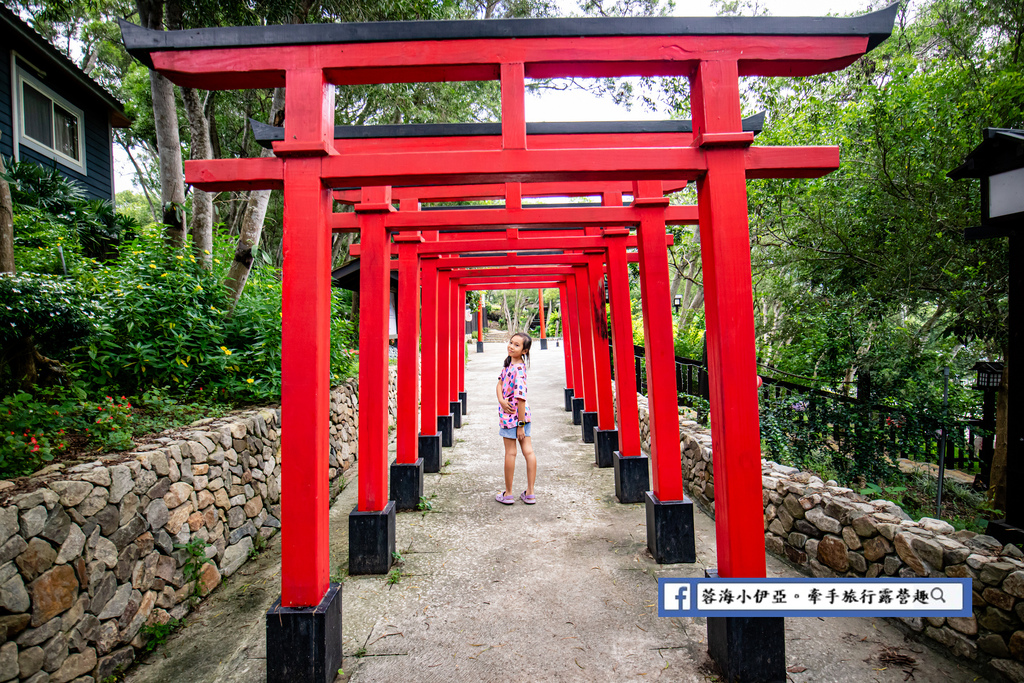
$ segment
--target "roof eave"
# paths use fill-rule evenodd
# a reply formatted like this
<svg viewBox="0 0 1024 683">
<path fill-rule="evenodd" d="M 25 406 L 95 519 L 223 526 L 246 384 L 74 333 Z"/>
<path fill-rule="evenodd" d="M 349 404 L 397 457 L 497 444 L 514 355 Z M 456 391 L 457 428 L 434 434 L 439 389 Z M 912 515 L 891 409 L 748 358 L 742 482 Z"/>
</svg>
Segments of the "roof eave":
<svg viewBox="0 0 1024 683">
<path fill-rule="evenodd" d="M 35 45 L 59 68 L 73 78 L 81 85 L 106 104 L 110 111 L 110 122 L 115 127 L 127 127 L 131 125 L 131 121 L 124 110 L 123 105 L 100 85 L 85 74 L 69 59 L 60 53 L 49 43 L 33 32 L 26 31 L 24 23 L 20 21 L 10 21 L 6 15 L 0 12 L 0 21 L 2 21 L 25 40 Z"/>
<path fill-rule="evenodd" d="M 868 38 L 868 52 L 890 36 L 898 10 L 898 2 L 880 10 L 855 17 L 661 17 L 512 19 L 345 23 L 325 24 L 225 27 L 170 31 L 151 30 L 120 20 L 122 38 L 128 52 L 151 68 L 151 52 L 206 49 L 352 43 L 476 39 L 503 39 L 570 36 L 773 35 L 863 36 Z"/>
</svg>

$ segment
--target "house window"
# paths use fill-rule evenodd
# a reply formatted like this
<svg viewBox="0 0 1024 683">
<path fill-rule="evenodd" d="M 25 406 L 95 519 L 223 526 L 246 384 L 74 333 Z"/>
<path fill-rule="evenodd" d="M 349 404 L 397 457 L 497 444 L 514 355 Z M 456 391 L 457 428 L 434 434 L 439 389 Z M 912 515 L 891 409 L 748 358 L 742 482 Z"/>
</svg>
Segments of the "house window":
<svg viewBox="0 0 1024 683">
<path fill-rule="evenodd" d="M 85 162 L 83 157 L 84 135 L 84 113 L 34 78 L 19 70 L 18 75 L 18 85 L 20 122 L 19 143 L 23 146 L 45 155 L 72 169 L 85 173 Z"/>
</svg>

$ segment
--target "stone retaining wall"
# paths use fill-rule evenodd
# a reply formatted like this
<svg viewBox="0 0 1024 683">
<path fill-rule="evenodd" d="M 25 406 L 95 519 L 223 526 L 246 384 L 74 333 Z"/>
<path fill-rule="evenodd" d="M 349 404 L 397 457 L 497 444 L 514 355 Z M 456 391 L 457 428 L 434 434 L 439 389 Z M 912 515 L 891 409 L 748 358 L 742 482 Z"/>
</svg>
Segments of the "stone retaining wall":
<svg viewBox="0 0 1024 683">
<path fill-rule="evenodd" d="M 251 552 L 280 528 L 280 410 L 265 408 L 200 421 L 184 429 L 165 433 L 131 453 L 110 455 L 69 468 L 54 464 L 28 478 L 0 485 L 0 682 L 20 679 L 32 683 L 99 683 L 134 660 L 137 649 L 144 645 L 144 627 L 184 617 L 200 597 L 206 595 L 247 561 Z M 330 474 L 333 493 L 340 484 L 342 474 L 356 460 L 358 407 L 357 384 L 353 378 L 331 391 Z M 197 581 L 186 581 L 189 555 L 181 546 L 198 540 L 208 543 Z M 395 423 L 395 373 L 391 368 L 390 423 Z"/>
<path fill-rule="evenodd" d="M 1003 546 L 992 537 L 954 528 L 944 521 L 925 517 L 915 522 L 895 502 L 871 500 L 832 481 L 825 482 L 810 473 L 762 460 L 762 492 L 766 550 L 790 562 L 803 572 L 819 577 L 952 577 L 973 579 L 973 616 L 960 618 L 931 617 L 898 619 L 910 629 L 936 641 L 946 652 L 980 666 L 995 680 L 1024 681 L 1024 552 L 1012 545 Z M 684 484 L 690 496 L 714 515 L 714 501 L 711 432 L 690 420 L 680 419 L 680 440 Z M 650 433 L 646 397 L 639 396 L 642 448 L 650 450 Z"/>
</svg>

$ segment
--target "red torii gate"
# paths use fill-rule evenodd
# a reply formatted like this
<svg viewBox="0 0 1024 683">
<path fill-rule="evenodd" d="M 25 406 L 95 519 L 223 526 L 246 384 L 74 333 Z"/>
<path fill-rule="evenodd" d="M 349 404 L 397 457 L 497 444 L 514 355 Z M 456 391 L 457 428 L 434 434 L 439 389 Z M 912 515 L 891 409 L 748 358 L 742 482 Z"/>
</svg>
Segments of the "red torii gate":
<svg viewBox="0 0 1024 683">
<path fill-rule="evenodd" d="M 535 180 L 637 180 L 633 204 L 642 213 L 638 232 L 645 327 L 671 320 L 665 250 L 651 239 L 663 228 L 664 200 L 650 181 L 674 178 L 698 181 L 715 464 L 718 561 L 723 576 L 760 576 L 764 574 L 754 344 L 745 179 L 763 177 L 812 177 L 833 170 L 839 162 L 836 148 L 752 148 L 740 125 L 740 76 L 801 76 L 844 68 L 889 35 L 897 7 L 851 19 L 740 18 L 515 20 L 258 27 L 159 32 L 121 24 L 128 50 L 178 84 L 207 90 L 286 86 L 286 139 L 275 146 L 276 158 L 186 162 L 186 179 L 202 190 L 283 187 L 285 208 L 282 346 L 282 602 L 268 613 L 268 679 L 328 680 L 340 659 L 340 588 L 329 584 L 327 533 L 328 294 L 331 187 L 362 186 L 359 227 L 362 239 L 360 360 L 362 460 L 386 460 L 387 353 L 382 335 L 388 316 L 387 216 L 392 210 L 389 186 Z M 557 77 L 612 77 L 629 75 L 689 77 L 695 134 L 693 144 L 633 149 L 586 148 L 569 142 L 557 149 L 527 148 L 523 79 Z M 339 84 L 497 79 L 502 83 L 502 120 L 499 147 L 468 142 L 464 148 L 444 151 L 398 148 L 388 151 L 339 153 L 333 142 L 333 87 Z M 350 527 L 378 546 L 393 538 L 394 504 L 384 504 L 386 492 L 372 491 L 350 518 Z M 651 404 L 652 458 L 679 456 L 676 406 Z M 733 618 L 709 623 L 710 650 L 732 679 L 729 663 L 749 620 Z M 675 375 L 656 371 L 672 361 L 672 347 L 646 334 L 651 392 L 661 393 Z M 648 528 L 659 505 L 648 493 Z M 772 635 L 782 642 L 781 620 Z M 782 650 L 766 647 L 766 659 Z"/>
<path fill-rule="evenodd" d="M 524 233 L 510 228 L 501 221 L 510 220 L 499 210 L 476 207 L 463 207 L 459 210 L 420 211 L 414 200 L 427 194 L 435 201 L 441 200 L 493 198 L 506 200 L 512 196 L 512 203 L 521 204 L 521 196 L 580 195 L 600 195 L 608 206 L 622 206 L 622 192 L 633 190 L 630 183 L 591 183 L 561 183 L 531 184 L 520 189 L 517 184 L 489 186 L 428 188 L 395 188 L 404 190 L 400 211 L 408 212 L 407 227 L 436 228 L 450 223 L 473 224 L 482 213 L 489 226 L 476 228 L 476 230 L 494 232 L 504 225 L 506 230 L 506 239 L 486 243 L 484 234 L 453 232 L 459 228 L 449 228 L 439 234 L 443 241 L 433 241 L 429 247 L 440 254 L 462 249 L 452 244 L 451 240 L 461 241 L 461 247 L 473 246 L 475 250 L 504 246 L 514 243 L 516 238 L 508 235 L 520 235 Z M 611 394 L 607 393 L 594 407 L 595 392 L 591 390 L 588 411 L 583 411 L 583 398 L 577 398 L 574 422 L 583 426 L 584 441 L 595 444 L 595 456 L 599 466 L 612 466 L 619 458 L 613 454 L 618 445 L 618 436 L 612 412 Z M 591 228 L 583 231 L 593 239 L 588 243 L 573 242 L 576 246 L 587 247 L 617 245 L 624 258 L 619 259 L 620 267 L 616 281 L 618 287 L 621 283 L 623 296 L 618 305 L 619 311 L 613 318 L 621 322 L 619 336 L 625 344 L 624 350 L 620 349 L 619 355 L 632 364 L 632 331 L 630 322 L 627 275 L 624 264 L 626 260 L 637 261 L 637 255 L 625 256 L 625 247 L 637 247 L 636 238 L 628 236 L 628 231 L 622 228 L 605 229 L 604 234 L 611 236 L 626 236 L 625 240 L 605 240 L 600 230 Z M 641 463 L 629 461 L 631 476 L 617 476 L 617 493 L 621 502 L 640 502 L 648 484 L 646 456 Z M 618 373 L 619 384 L 627 377 L 629 385 L 620 386 L 619 394 L 626 396 L 625 403 L 617 403 L 620 410 L 627 408 L 626 424 L 630 433 L 637 431 L 636 438 L 627 438 L 628 448 L 621 449 L 628 455 L 641 455 L 637 420 L 630 417 L 636 415 L 635 386 L 632 375 L 622 367 Z M 458 394 L 452 389 L 449 404 L 451 411 L 450 416 L 440 415 L 439 420 L 443 436 L 443 446 L 453 443 L 452 424 L 459 427 L 459 398 L 464 409 L 466 400 L 462 390 Z M 542 206 L 523 212 L 521 220 L 528 221 L 531 226 L 541 225 L 550 220 L 548 209 L 557 208 L 559 217 L 569 217 L 575 211 L 589 207 L 577 205 L 570 207 L 562 206 L 556 207 Z M 548 239 L 549 243 L 523 243 L 519 247 L 567 245 L 566 240 L 553 238 L 581 234 L 577 231 L 556 229 L 541 230 L 533 227 L 532 235 Z M 604 375 L 598 385 L 591 372 L 586 375 L 589 384 L 603 388 L 611 381 L 604 370 L 608 365 L 605 345 L 597 345 L 596 335 L 589 335 L 595 338 L 595 344 L 589 347 L 597 352 L 586 355 L 587 360 L 594 361 L 593 356 L 601 356 L 595 360 Z M 696 207 L 692 206 L 669 206 L 667 223 L 687 224 L 696 222 Z M 427 444 L 421 436 L 420 446 L 425 455 L 425 472 L 436 472 L 439 465 L 438 447 Z M 594 298 L 594 305 L 603 307 L 604 303 L 597 301 L 599 287 L 593 281 L 589 290 Z M 659 561 L 676 561 L 692 555 L 692 543 L 687 543 L 689 550 L 684 556 L 673 558 L 658 557 Z M 401 254 L 412 248 L 403 243 L 392 247 L 392 254 Z M 335 197 L 352 201 L 354 192 L 335 192 Z M 760 117 L 753 117 L 747 122 L 753 130 L 759 130 Z M 671 184 L 666 191 L 675 191 L 685 186 L 685 182 Z M 450 374 L 454 380 L 456 374 L 448 372 L 444 363 L 437 374 L 443 376 Z M 689 121 L 671 122 L 678 127 L 688 128 Z M 623 213 L 619 211 L 608 220 L 622 220 Z M 336 216 L 334 223 L 335 229 L 348 229 L 339 227 L 341 220 Z M 567 411 L 570 407 L 571 395 L 567 388 Z M 582 224 L 591 218 L 591 213 L 587 219 L 576 219 L 576 224 Z M 358 245 L 354 245 L 351 254 L 359 255 Z M 593 280 L 599 279 L 596 269 L 592 268 Z M 432 373 L 427 373 L 424 380 L 429 384 Z M 343 215 L 351 225 L 353 215 Z M 401 350 L 399 356 L 400 373 L 403 364 Z M 433 128 L 451 128 L 451 126 L 433 126 Z M 424 425 L 431 421 L 424 415 Z M 593 369 L 595 363 L 591 362 L 587 369 Z M 426 249 L 422 241 L 418 249 Z M 576 390 L 576 394 L 584 394 L 583 390 Z M 598 320 L 603 324 L 603 317 L 598 316 Z M 576 355 L 576 366 L 581 361 Z M 460 388 L 463 377 L 459 375 Z M 436 297 L 430 296 L 428 300 L 433 301 Z M 455 348 L 453 336 L 451 348 Z M 432 126 L 417 126 L 418 129 Z M 672 244 L 670 235 L 667 243 Z M 392 475 L 397 472 L 393 466 Z M 416 475 L 410 475 L 409 482 Z"/>
<path fill-rule="evenodd" d="M 627 456 L 641 456 L 634 381 L 632 371 L 632 332 L 628 288 L 628 277 L 625 265 L 627 261 L 638 262 L 638 254 L 626 254 L 626 247 L 636 247 L 637 241 L 624 228 L 604 230 L 606 246 L 612 248 L 614 267 L 615 255 L 619 256 L 617 272 L 611 277 L 620 295 L 613 305 L 613 326 L 618 328 L 619 349 L 617 359 L 616 381 L 618 385 L 618 394 L 625 398 L 615 404 L 620 414 L 618 423 L 626 426 L 622 451 Z M 586 442 L 595 444 L 595 458 L 598 465 L 603 467 L 616 465 L 621 455 L 615 455 L 619 440 L 619 430 L 615 429 L 616 422 L 612 415 L 612 403 L 610 391 L 604 391 L 611 381 L 605 368 L 609 366 L 604 341 L 608 336 L 595 334 L 595 326 L 587 337 L 594 342 L 588 347 L 601 353 L 595 364 L 595 353 L 584 354 L 584 358 L 588 361 L 584 375 L 591 386 L 591 409 L 595 393 L 600 399 L 596 411 L 581 414 L 583 398 L 576 399 L 575 424 L 583 424 L 583 435 Z M 641 462 L 628 461 L 629 473 L 622 477 L 617 467 L 616 492 L 620 502 L 640 502 L 648 485 L 647 460 L 645 456 Z M 604 249 L 596 263 L 592 252 L 589 256 L 581 254 L 576 257 L 577 265 L 590 265 L 589 292 L 593 298 L 595 307 L 603 310 L 605 302 L 601 299 L 597 282 L 606 271 L 603 262 Z M 471 258 L 472 265 L 521 264 L 537 264 L 547 261 L 565 263 L 566 259 L 560 256 L 545 256 L 515 257 Z M 676 558 L 659 558 L 655 547 L 651 548 L 659 561 L 682 561 L 692 557 L 692 543 L 687 541 L 685 554 Z M 448 268 L 465 267 L 469 262 L 464 257 L 460 259 L 447 259 L 437 262 L 437 268 L 443 264 Z M 673 207 L 682 210 L 673 222 L 684 223 L 693 222 L 688 216 L 690 207 Z M 655 481 L 661 481 L 666 476 L 678 479 L 678 467 L 668 466 L 669 473 L 664 473 Z M 571 377 L 571 367 L 576 366 L 578 373 L 581 357 L 576 354 L 566 376 Z M 579 237 L 568 240 L 563 238 L 558 241 L 564 246 L 572 246 Z M 448 245 L 444 243 L 432 242 L 431 247 L 435 249 L 445 249 Z M 548 232 L 568 235 L 581 234 L 578 232 L 558 230 Z M 579 394 L 583 394 L 582 387 L 577 388 L 573 381 L 568 384 Z M 567 410 L 571 410 L 570 401 L 572 395 L 567 388 Z M 593 315 L 594 321 L 604 322 L 604 315 Z M 593 377 L 595 368 L 601 369 L 600 379 Z M 453 414 L 458 405 L 458 401 L 451 401 Z M 666 235 L 666 244 L 672 244 L 672 236 Z M 621 204 L 621 196 L 617 195 L 613 201 Z M 569 346 L 573 345 L 573 337 L 567 336 Z M 403 365 L 401 349 L 399 355 L 399 366 Z M 407 248 L 404 244 L 397 249 L 400 253 Z M 455 238 L 463 237 L 463 233 L 456 233 Z M 584 306 L 583 313 L 590 313 L 589 309 Z M 442 416 L 442 420 L 446 425 L 450 422 Z M 357 255 L 359 250 L 355 248 L 352 253 Z M 428 467 L 425 471 L 438 471 Z M 447 374 L 442 370 L 437 373 L 441 375 Z M 437 214 L 428 218 L 436 220 Z M 656 485 L 655 492 L 662 488 Z M 593 391 L 599 385 L 601 390 Z M 591 234 L 591 239 L 598 236 Z"/>
</svg>

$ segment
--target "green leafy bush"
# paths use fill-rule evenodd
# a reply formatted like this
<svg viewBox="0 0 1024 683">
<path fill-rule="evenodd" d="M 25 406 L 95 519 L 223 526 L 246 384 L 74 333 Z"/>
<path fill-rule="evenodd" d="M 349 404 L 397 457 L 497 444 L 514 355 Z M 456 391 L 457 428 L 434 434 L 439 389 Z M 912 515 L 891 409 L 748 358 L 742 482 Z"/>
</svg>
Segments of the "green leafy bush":
<svg viewBox="0 0 1024 683">
<path fill-rule="evenodd" d="M 10 184 L 12 197 L 15 207 L 15 245 L 23 248 L 18 255 L 27 256 L 25 249 L 48 251 L 59 257 L 58 246 L 73 253 L 79 250 L 87 257 L 105 259 L 116 255 L 116 247 L 122 238 L 131 235 L 135 228 L 134 219 L 117 213 L 109 202 L 102 200 L 87 200 L 80 184 L 66 177 L 54 167 L 44 167 L 32 162 L 9 162 L 5 160 L 7 171 L 5 177 Z M 20 268 L 34 270 L 32 263 L 23 263 Z M 38 272 L 59 272 L 51 270 Z"/>
<path fill-rule="evenodd" d="M 42 354 L 59 358 L 65 357 L 73 346 L 86 338 L 92 331 L 95 309 L 74 281 L 45 275 L 23 274 L 18 275 L 2 274 L 0 278 L 0 388 L 10 391 L 21 378 L 11 375 L 12 364 L 17 364 L 21 356 L 32 351 L 33 344 Z"/>
<path fill-rule="evenodd" d="M 222 283 L 233 258 L 233 236 L 217 234 L 211 271 L 201 267 L 191 250 L 168 247 L 158 224 L 142 229 L 103 202 L 85 201 L 79 186 L 52 169 L 13 162 L 7 175 L 15 201 L 15 255 L 20 274 L 0 277 L 0 476 L 24 476 L 68 449 L 121 450 L 132 447 L 132 438 L 228 411 L 232 406 L 279 401 L 281 382 L 281 273 L 268 255 L 258 251 L 245 288 L 236 304 Z M 351 320 L 352 294 L 332 289 L 330 367 L 333 381 L 344 380 L 357 370 L 357 322 Z M 40 371 L 36 375 L 25 369 L 33 358 Z"/>
</svg>

